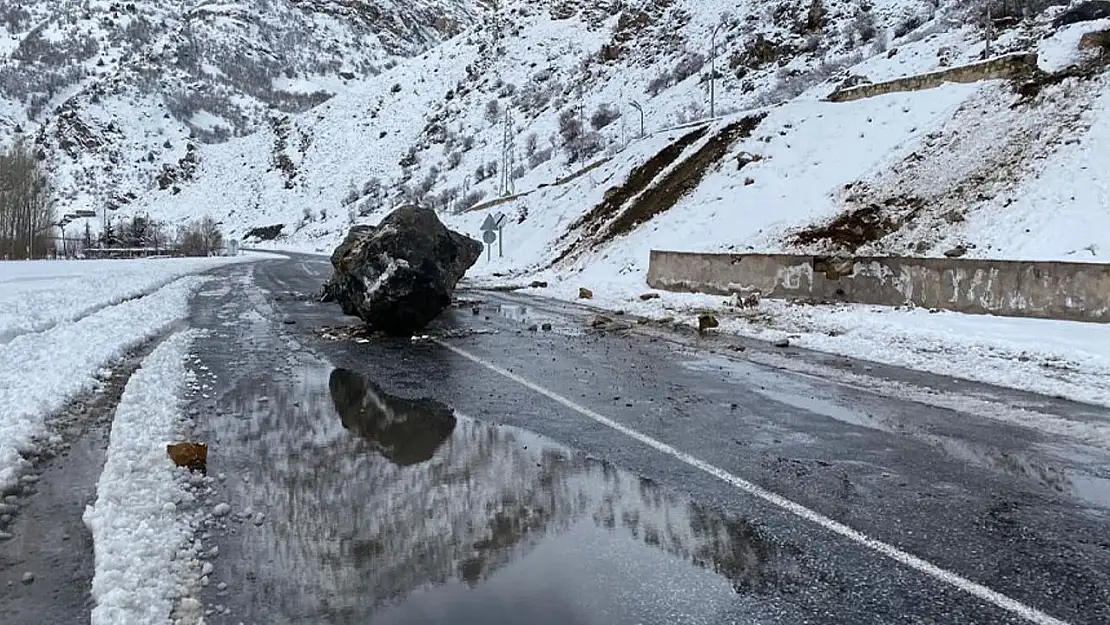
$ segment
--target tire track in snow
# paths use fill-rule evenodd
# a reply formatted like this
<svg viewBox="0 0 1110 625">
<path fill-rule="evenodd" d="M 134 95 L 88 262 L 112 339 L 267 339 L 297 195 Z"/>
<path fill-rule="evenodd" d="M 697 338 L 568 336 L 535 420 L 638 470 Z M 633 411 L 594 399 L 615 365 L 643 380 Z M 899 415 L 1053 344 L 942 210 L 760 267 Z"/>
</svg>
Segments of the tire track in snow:
<svg viewBox="0 0 1110 625">
<path fill-rule="evenodd" d="M 22 328 L 4 331 L 0 331 L 0 347 L 17 338 L 30 334 L 39 334 L 47 332 L 61 324 L 77 322 L 108 308 L 143 298 L 149 296 L 177 279 L 173 278 L 157 283 L 141 292 L 117 298 L 81 309 L 71 316 L 59 319 L 52 319 L 30 324 Z"/>
<path fill-rule="evenodd" d="M 91 601 L 89 592 L 93 574 L 93 554 L 91 537 L 82 520 L 83 507 L 95 497 L 96 480 L 104 464 L 111 419 L 127 383 L 142 361 L 163 339 L 163 335 L 147 341 L 111 365 L 109 374 L 102 380 L 99 388 L 74 399 L 46 422 L 51 437 L 36 454 L 25 459 L 31 467 L 18 486 L 20 491 L 3 504 L 6 514 L 0 515 L 0 533 L 12 537 L 0 542 L 0 588 L 0 613 L 15 623 L 88 623 Z M 22 578 L 28 571 L 36 577 L 32 584 L 23 584 Z"/>
<path fill-rule="evenodd" d="M 41 447 L 46 429 L 47 415 L 61 409 L 68 400 L 95 387 L 98 373 L 104 366 L 144 341 L 165 331 L 186 318 L 190 297 L 208 278 L 190 276 L 175 281 L 151 295 L 105 309 L 79 321 L 62 323 L 48 332 L 22 336 L 0 347 L 0 443 L 0 492 L 18 482 L 22 469 L 21 456 Z"/>
<path fill-rule="evenodd" d="M 90 590 L 95 605 L 91 614 L 91 625 L 152 625 L 174 622 L 196 623 L 201 617 L 199 601 L 190 599 L 199 589 L 200 565 L 194 536 L 199 514 L 190 484 L 203 484 L 205 479 L 176 467 L 166 454 L 166 444 L 183 439 L 192 429 L 191 421 L 183 414 L 183 396 L 189 374 L 185 358 L 199 331 L 185 330 L 171 336 L 154 349 L 127 383 L 115 412 L 105 464 L 96 488 L 97 501 L 86 509 L 83 518 L 92 535 L 96 561 Z"/>
</svg>

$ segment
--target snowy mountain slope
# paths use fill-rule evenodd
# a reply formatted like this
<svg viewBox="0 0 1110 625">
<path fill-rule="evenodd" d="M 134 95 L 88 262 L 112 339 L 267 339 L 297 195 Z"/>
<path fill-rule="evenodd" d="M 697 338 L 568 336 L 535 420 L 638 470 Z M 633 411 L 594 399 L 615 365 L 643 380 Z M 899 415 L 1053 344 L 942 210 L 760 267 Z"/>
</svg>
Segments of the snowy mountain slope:
<svg viewBox="0 0 1110 625">
<path fill-rule="evenodd" d="M 236 2 L 127 2 L 51 0 L 31 4 L 7 1 L 0 3 L 0 142 L 7 143 L 22 135 L 32 138 L 54 173 L 61 209 L 118 207 L 152 188 L 167 188 L 190 177 L 190 147 L 256 131 L 271 111 L 302 111 L 324 101 L 351 81 L 380 72 L 401 59 L 418 53 L 480 19 L 487 9 L 485 0 L 431 0 L 398 3 L 393 0 L 243 0 Z"/>
<path fill-rule="evenodd" d="M 871 42 L 886 41 L 882 32 L 909 28 L 931 17 L 933 30 L 964 15 L 939 12 L 930 2 L 896 1 L 881 4 L 865 15 L 854 2 L 792 3 L 772 2 L 730 3 L 640 1 L 605 5 L 608 9 L 575 10 L 566 2 L 547 10 L 516 2 L 495 13 L 494 26 L 472 30 L 434 50 L 348 91 L 348 97 L 294 118 L 292 124 L 358 144 L 308 156 L 304 164 L 307 179 L 328 190 L 294 189 L 264 199 L 272 216 L 283 212 L 287 226 L 295 227 L 305 211 L 332 210 L 346 198 L 363 200 L 355 209 L 375 209 L 401 199 L 421 200 L 455 210 L 512 188 L 525 189 L 548 183 L 603 155 L 615 155 L 640 132 L 631 103 L 642 102 L 647 132 L 703 117 L 707 112 L 709 40 L 717 27 L 718 114 L 783 100 L 863 59 L 866 51 L 886 44 L 861 42 L 861 28 Z M 255 164 L 270 157 L 258 148 L 265 140 L 255 137 L 253 145 L 223 146 L 204 152 L 214 162 L 193 197 L 170 198 L 156 192 L 144 199 L 143 208 L 154 207 L 171 215 L 189 213 L 198 197 L 243 184 L 239 172 L 226 171 L 231 160 L 254 154 Z M 362 161 L 348 179 L 337 178 L 335 168 L 347 158 Z M 511 114 L 510 150 L 505 150 L 504 112 Z M 264 187 L 253 195 L 266 194 L 272 181 L 252 179 L 246 186 Z M 324 229 L 314 227 L 303 234 L 334 232 L 343 220 Z M 377 193 L 361 194 L 366 182 L 376 192 L 375 179 L 386 187 Z M 512 185 L 500 179 L 507 162 Z M 824 8 L 811 20 L 812 6 Z"/>
</svg>

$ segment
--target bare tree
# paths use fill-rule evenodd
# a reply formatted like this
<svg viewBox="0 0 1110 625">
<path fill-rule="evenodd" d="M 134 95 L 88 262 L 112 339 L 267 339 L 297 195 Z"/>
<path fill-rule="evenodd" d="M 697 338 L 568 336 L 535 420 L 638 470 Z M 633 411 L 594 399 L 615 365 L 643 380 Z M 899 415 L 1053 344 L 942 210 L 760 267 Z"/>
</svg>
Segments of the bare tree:
<svg viewBox="0 0 1110 625">
<path fill-rule="evenodd" d="M 220 251 L 224 245 L 224 237 L 217 221 L 210 216 L 206 216 L 200 220 L 198 225 L 201 235 L 206 255 L 211 255 Z"/>
<path fill-rule="evenodd" d="M 51 246 L 51 231 L 57 226 L 52 201 L 52 189 L 45 171 L 29 148 L 24 143 L 17 143 L 13 148 L 0 153 L 0 258 L 24 259 L 45 257 Z"/>
<path fill-rule="evenodd" d="M 193 221 L 178 228 L 177 246 L 181 253 L 187 256 L 209 256 L 220 251 L 224 245 L 224 238 L 218 222 L 209 215 L 199 220 Z"/>
</svg>

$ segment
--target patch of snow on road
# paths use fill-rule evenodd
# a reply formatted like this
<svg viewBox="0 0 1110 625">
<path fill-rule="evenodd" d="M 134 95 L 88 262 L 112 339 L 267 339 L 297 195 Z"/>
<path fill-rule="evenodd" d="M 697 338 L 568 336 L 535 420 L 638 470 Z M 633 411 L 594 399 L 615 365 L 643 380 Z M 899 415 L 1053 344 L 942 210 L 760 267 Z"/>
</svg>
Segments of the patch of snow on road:
<svg viewBox="0 0 1110 625">
<path fill-rule="evenodd" d="M 154 350 L 128 382 L 115 414 L 105 467 L 98 484 L 96 503 L 85 510 L 84 519 L 92 534 L 96 560 L 91 594 L 96 604 L 92 612 L 91 625 L 152 625 L 169 623 L 177 601 L 186 597 L 199 566 L 193 540 L 194 520 L 178 508 L 193 499 L 187 488 L 187 474 L 173 464 L 166 452 L 166 444 L 179 441 L 188 428 L 180 406 L 186 374 L 185 356 L 196 333 L 188 330 L 171 337 Z"/>
<path fill-rule="evenodd" d="M 60 408 L 72 397 L 95 388 L 101 369 L 133 347 L 162 332 L 187 316 L 189 298 L 206 280 L 200 277 L 190 276 L 178 280 L 147 296 L 105 308 L 76 321 L 62 322 L 44 332 L 21 335 L 0 346 L 0 491 L 14 484 L 20 472 L 21 452 L 35 449 L 40 439 L 46 435 L 46 417 Z"/>
</svg>

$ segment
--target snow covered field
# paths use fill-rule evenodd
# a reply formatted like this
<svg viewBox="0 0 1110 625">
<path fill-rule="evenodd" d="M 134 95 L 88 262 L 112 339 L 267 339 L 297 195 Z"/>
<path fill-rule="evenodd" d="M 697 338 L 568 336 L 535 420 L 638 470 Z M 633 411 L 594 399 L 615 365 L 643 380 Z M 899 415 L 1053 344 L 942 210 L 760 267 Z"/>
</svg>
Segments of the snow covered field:
<svg viewBox="0 0 1110 625">
<path fill-rule="evenodd" d="M 57 261 L 0 263 L 0 492 L 15 484 L 26 463 L 20 452 L 34 449 L 49 433 L 46 427 L 46 418 L 78 394 L 96 388 L 102 369 L 129 349 L 166 330 L 187 315 L 189 297 L 206 280 L 192 274 L 225 264 L 259 260 L 266 255 L 254 254 L 230 258 L 115 261 Z"/>
<path fill-rule="evenodd" d="M 65 261 L 0 262 L 0 346 L 25 333 L 45 331 L 61 322 L 77 320 L 106 307 L 148 294 L 181 277 L 231 263 L 249 262 L 260 257 L 256 254 L 245 254 L 237 257 Z"/>
</svg>

